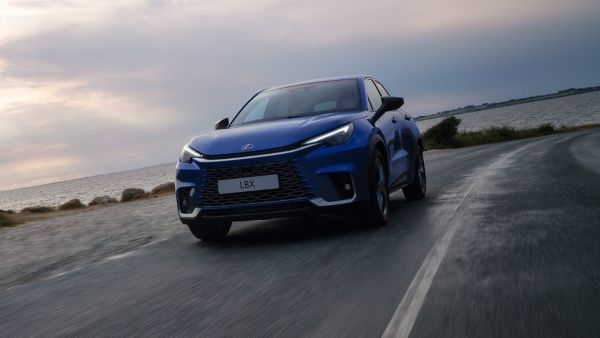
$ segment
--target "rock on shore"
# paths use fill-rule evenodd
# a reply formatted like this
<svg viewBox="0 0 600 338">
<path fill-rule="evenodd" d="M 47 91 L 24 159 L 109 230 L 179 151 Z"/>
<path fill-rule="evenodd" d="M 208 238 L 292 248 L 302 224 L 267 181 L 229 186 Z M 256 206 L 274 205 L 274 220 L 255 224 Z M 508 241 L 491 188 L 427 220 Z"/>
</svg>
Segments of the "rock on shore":
<svg viewBox="0 0 600 338">
<path fill-rule="evenodd" d="M 107 195 L 102 196 L 96 197 L 89 203 L 89 206 L 99 205 L 103 205 L 111 203 L 115 203 L 118 202 L 116 198 L 113 198 Z"/>
<path fill-rule="evenodd" d="M 79 199 L 73 199 L 63 204 L 58 207 L 59 210 L 68 210 L 85 208 L 86 207 L 84 204 L 83 205 Z"/>
<path fill-rule="evenodd" d="M 175 192 L 175 186 L 174 182 L 168 182 L 159 185 L 152 189 L 151 192 L 152 195 L 159 195 L 173 193 Z"/>
<path fill-rule="evenodd" d="M 142 189 L 136 188 L 128 188 L 123 191 L 122 194 L 121 198 L 121 202 L 126 202 L 144 198 L 147 197 L 147 193 Z"/>
</svg>

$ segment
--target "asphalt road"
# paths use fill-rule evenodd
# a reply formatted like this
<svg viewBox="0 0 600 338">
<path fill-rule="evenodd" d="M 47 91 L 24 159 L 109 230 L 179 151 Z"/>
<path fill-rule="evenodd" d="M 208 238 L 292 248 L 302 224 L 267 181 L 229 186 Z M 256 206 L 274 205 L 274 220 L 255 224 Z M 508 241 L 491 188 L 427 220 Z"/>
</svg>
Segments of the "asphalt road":
<svg viewBox="0 0 600 338">
<path fill-rule="evenodd" d="M 407 203 L 399 192 L 394 195 L 391 219 L 386 227 L 371 229 L 344 218 L 327 218 L 236 223 L 225 242 L 214 244 L 199 242 L 186 233 L 50 278 L 32 280 L 19 286 L 0 290 L 0 336 L 111 335 L 297 336 L 359 336 L 464 337 L 525 336 L 530 337 L 575 336 L 600 336 L 600 128 L 527 140 L 453 150 L 428 152 L 425 159 L 428 172 L 428 197 L 423 201 Z M 182 226 L 173 218 L 173 227 Z"/>
</svg>

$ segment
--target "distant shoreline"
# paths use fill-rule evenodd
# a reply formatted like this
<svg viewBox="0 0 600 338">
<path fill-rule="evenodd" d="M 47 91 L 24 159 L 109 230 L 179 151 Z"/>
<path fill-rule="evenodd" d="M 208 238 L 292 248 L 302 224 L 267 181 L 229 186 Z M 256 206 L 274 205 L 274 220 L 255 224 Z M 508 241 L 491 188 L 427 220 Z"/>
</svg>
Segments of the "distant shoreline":
<svg viewBox="0 0 600 338">
<path fill-rule="evenodd" d="M 423 116 L 415 117 L 415 121 L 421 121 L 438 118 L 445 117 L 486 110 L 497 108 L 510 106 L 533 102 L 583 94 L 600 91 L 600 86 L 594 86 L 596 87 L 576 88 L 572 88 L 559 91 L 555 93 L 508 100 L 494 103 L 485 103 L 478 105 L 471 105 L 454 109 Z"/>
</svg>

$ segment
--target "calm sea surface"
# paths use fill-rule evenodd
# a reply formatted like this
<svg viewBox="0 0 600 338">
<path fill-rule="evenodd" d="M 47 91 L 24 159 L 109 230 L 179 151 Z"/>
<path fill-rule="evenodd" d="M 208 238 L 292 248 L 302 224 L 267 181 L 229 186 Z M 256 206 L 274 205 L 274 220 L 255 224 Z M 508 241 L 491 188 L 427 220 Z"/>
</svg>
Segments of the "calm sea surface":
<svg viewBox="0 0 600 338">
<path fill-rule="evenodd" d="M 541 124 L 550 123 L 558 127 L 562 125 L 569 126 L 574 126 L 592 123 L 600 123 L 600 92 L 588 93 L 535 102 L 456 115 L 456 116 L 462 120 L 458 130 L 467 130 L 471 131 L 476 130 L 483 129 L 490 126 L 507 126 L 514 127 L 519 129 L 523 128 L 536 127 Z M 423 131 L 440 122 L 444 118 L 436 118 L 417 122 L 419 128 Z"/>
<path fill-rule="evenodd" d="M 18 210 L 30 206 L 57 206 L 71 199 L 76 198 L 87 204 L 96 196 L 108 195 L 112 197 L 119 198 L 122 191 L 126 188 L 141 188 L 148 191 L 159 184 L 174 181 L 175 162 L 134 170 L 83 178 L 33 187 L 0 192 L 0 209 L 5 210 L 9 209 Z M 557 127 L 561 125 L 572 126 L 591 123 L 600 123 L 600 92 L 590 93 L 493 109 L 482 111 L 457 115 L 462 121 L 459 127 L 462 130 L 475 130 L 493 126 L 509 126 L 519 128 L 533 127 L 546 123 L 552 123 Z M 421 130 L 425 130 L 439 122 L 440 118 L 417 122 Z"/>
<path fill-rule="evenodd" d="M 106 195 L 120 199 L 121 193 L 125 188 L 141 188 L 148 191 L 160 184 L 175 181 L 175 163 L 169 163 L 133 170 L 82 178 L 32 187 L 5 191 L 0 191 L 0 210 L 18 210 L 31 206 L 57 206 L 71 199 L 76 198 L 80 199 L 82 203 L 88 204 L 94 197 Z"/>
</svg>

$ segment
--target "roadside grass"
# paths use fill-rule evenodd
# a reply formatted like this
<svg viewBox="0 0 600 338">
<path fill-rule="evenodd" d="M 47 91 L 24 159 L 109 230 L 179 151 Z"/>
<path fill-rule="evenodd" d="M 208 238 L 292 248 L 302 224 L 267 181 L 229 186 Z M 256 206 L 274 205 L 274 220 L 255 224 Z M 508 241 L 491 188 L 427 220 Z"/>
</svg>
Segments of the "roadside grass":
<svg viewBox="0 0 600 338">
<path fill-rule="evenodd" d="M 11 215 L 3 213 L 0 213 L 0 227 L 8 227 L 15 226 L 22 223 L 11 216 Z"/>
<path fill-rule="evenodd" d="M 506 126 L 500 127 L 491 127 L 477 131 L 466 131 L 458 132 L 458 126 L 461 120 L 452 115 L 441 122 L 427 130 L 423 135 L 424 150 L 466 147 L 471 146 L 494 143 L 530 138 L 597 127 L 600 127 L 600 124 L 591 124 L 572 127 L 560 126 L 558 128 L 551 124 L 542 124 L 534 128 L 518 129 Z"/>
</svg>

